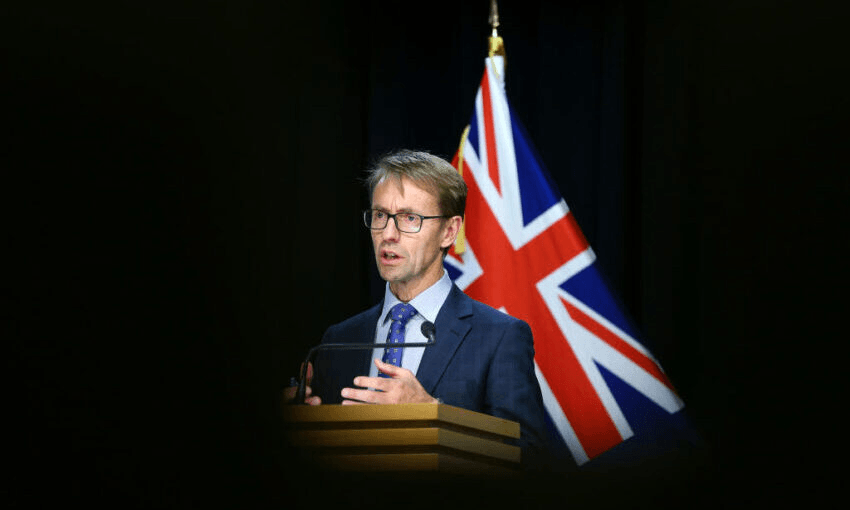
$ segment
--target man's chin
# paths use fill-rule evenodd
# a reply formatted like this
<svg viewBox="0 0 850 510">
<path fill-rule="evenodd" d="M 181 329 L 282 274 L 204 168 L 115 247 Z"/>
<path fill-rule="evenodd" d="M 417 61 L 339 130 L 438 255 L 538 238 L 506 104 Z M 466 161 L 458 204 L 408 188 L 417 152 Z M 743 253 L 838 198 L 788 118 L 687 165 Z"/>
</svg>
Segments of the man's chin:
<svg viewBox="0 0 850 510">
<path fill-rule="evenodd" d="M 379 274 L 383 280 L 392 283 L 400 279 L 399 277 L 400 271 L 396 268 L 383 265 L 379 265 L 378 270 Z"/>
<path fill-rule="evenodd" d="M 379 273 L 383 276 L 385 275 L 398 277 L 405 271 L 406 263 L 405 259 L 401 258 L 388 259 L 380 258 L 376 258 L 377 266 Z"/>
</svg>

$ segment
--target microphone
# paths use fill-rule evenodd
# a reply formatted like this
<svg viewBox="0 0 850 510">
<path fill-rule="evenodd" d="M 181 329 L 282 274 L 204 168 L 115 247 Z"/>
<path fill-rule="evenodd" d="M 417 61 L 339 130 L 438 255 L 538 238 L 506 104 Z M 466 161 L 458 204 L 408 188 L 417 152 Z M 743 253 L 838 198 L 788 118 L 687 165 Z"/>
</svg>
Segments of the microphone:
<svg viewBox="0 0 850 510">
<path fill-rule="evenodd" d="M 386 347 L 387 343 L 336 343 L 320 344 L 310 349 L 301 368 L 299 381 L 295 396 L 291 404 L 298 405 L 303 405 L 306 397 L 306 374 L 308 365 L 318 351 L 335 350 L 359 350 L 374 349 L 377 347 Z M 426 342 L 415 342 L 399 344 L 393 344 L 393 348 L 421 347 L 425 347 L 436 344 L 436 330 L 434 324 L 426 320 L 421 324 L 421 333 L 429 340 Z"/>
<path fill-rule="evenodd" d="M 421 331 L 422 335 L 426 337 L 431 344 L 435 343 L 436 339 L 436 334 L 435 325 L 428 321 L 424 321 L 421 326 Z"/>
</svg>

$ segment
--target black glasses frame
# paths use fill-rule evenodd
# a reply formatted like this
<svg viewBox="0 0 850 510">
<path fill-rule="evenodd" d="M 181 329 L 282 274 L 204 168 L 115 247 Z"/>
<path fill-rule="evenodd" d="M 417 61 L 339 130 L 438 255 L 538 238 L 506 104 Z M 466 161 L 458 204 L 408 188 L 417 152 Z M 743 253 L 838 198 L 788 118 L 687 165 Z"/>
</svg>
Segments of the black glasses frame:
<svg viewBox="0 0 850 510">
<path fill-rule="evenodd" d="M 390 214 L 385 211 L 372 209 L 364 211 L 363 215 L 364 225 L 372 230 L 381 230 L 385 229 L 391 218 L 394 222 L 396 227 L 400 232 L 411 233 L 416 233 L 420 232 L 424 221 L 428 219 L 449 218 L 452 217 L 447 215 L 429 216 L 425 216 L 420 214 L 409 212 L 399 212 L 394 214 Z M 415 230 L 406 230 L 400 227 L 397 218 L 398 215 L 406 215 L 415 216 L 420 219 L 418 228 Z M 371 219 L 373 212 L 380 212 L 386 215 L 386 223 L 380 227 L 371 226 Z"/>
</svg>

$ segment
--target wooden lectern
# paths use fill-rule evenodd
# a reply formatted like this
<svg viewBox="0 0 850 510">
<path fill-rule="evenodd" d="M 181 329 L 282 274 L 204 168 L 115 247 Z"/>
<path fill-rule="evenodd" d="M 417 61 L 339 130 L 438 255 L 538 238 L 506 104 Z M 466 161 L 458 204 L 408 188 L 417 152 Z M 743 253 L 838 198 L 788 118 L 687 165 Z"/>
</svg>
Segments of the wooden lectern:
<svg viewBox="0 0 850 510">
<path fill-rule="evenodd" d="M 380 473 L 428 472 L 454 474 L 474 474 L 486 477 L 514 476 L 519 474 L 520 448 L 507 442 L 520 438 L 520 425 L 515 422 L 443 404 L 400 404 L 396 405 L 358 405 L 284 406 L 284 416 L 289 442 L 323 469 L 353 472 Z"/>
</svg>

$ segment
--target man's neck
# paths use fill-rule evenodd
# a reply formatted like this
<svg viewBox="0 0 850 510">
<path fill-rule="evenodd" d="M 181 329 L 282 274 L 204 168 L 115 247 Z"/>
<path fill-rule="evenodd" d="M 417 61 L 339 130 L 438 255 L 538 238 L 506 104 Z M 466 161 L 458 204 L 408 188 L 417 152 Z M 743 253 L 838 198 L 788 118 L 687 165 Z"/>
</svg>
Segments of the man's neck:
<svg viewBox="0 0 850 510">
<path fill-rule="evenodd" d="M 439 281 L 442 277 L 443 273 L 441 265 L 441 271 L 425 280 L 420 280 L 416 282 L 389 282 L 389 288 L 395 297 L 401 301 L 407 303 Z"/>
</svg>

